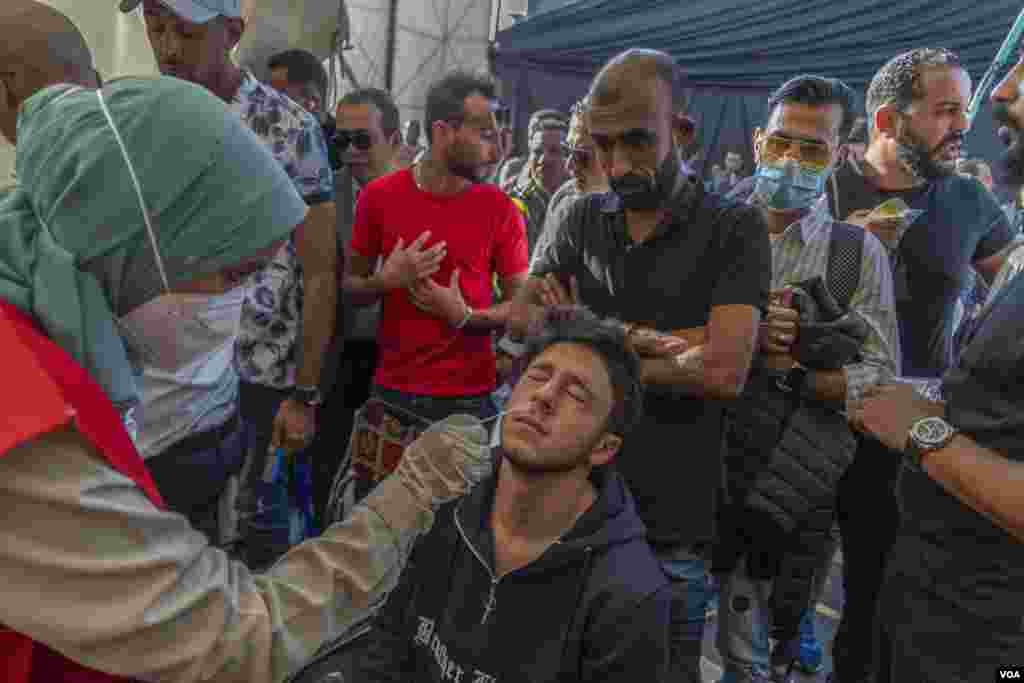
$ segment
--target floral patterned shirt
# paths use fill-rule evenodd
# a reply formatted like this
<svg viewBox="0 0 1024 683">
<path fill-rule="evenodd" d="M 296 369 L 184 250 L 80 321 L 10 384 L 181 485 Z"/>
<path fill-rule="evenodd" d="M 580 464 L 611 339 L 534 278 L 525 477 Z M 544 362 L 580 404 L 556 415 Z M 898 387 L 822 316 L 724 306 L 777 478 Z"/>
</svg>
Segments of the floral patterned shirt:
<svg viewBox="0 0 1024 683">
<path fill-rule="evenodd" d="M 242 310 L 240 328 L 235 353 L 235 364 L 242 380 L 279 389 L 288 389 L 294 386 L 303 297 L 302 274 L 293 236 L 263 271 L 253 276 Z M 247 72 L 239 91 L 229 106 L 268 146 L 307 203 L 311 205 L 334 200 L 334 182 L 325 139 L 319 124 L 313 116 L 284 95 L 257 80 Z"/>
</svg>

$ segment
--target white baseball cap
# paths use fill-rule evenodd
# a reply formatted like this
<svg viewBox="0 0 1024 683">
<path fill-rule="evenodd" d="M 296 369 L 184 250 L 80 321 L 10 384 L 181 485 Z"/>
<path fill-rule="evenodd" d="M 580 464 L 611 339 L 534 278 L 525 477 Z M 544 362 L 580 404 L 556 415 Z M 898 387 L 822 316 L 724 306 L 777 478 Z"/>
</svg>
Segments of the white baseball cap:
<svg viewBox="0 0 1024 683">
<path fill-rule="evenodd" d="M 203 24 L 218 16 L 237 18 L 241 17 L 241 0 L 160 0 L 160 2 L 177 15 L 189 22 Z M 119 8 L 122 12 L 131 12 L 142 3 L 142 0 L 121 0 Z"/>
</svg>

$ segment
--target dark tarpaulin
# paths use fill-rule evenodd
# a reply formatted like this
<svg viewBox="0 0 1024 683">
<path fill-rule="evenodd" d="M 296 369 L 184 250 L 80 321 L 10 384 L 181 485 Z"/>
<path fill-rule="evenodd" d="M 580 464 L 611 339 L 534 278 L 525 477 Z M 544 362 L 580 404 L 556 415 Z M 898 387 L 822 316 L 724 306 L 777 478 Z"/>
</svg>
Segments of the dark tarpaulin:
<svg viewBox="0 0 1024 683">
<path fill-rule="evenodd" d="M 750 169 L 753 157 L 751 143 L 752 130 L 766 119 L 768 94 L 787 79 L 802 72 L 839 77 L 862 94 L 878 68 L 896 54 L 918 47 L 945 47 L 957 51 L 976 84 L 989 65 L 1024 4 L 1021 0 L 854 0 L 832 3 L 814 0 L 580 0 L 563 7 L 542 12 L 498 34 L 495 67 L 503 83 L 505 98 L 512 104 L 520 136 L 531 111 L 545 106 L 566 110 L 585 93 L 593 74 L 611 57 L 632 46 L 666 51 L 678 60 L 693 87 L 689 113 L 699 122 L 699 142 L 710 163 L 721 163 L 726 151 L 739 151 Z M 1000 152 L 987 106 L 979 114 L 968 140 L 969 154 L 993 160 Z"/>
<path fill-rule="evenodd" d="M 533 16 L 541 12 L 564 7 L 573 3 L 577 0 L 528 0 L 527 4 L 529 16 Z"/>
</svg>

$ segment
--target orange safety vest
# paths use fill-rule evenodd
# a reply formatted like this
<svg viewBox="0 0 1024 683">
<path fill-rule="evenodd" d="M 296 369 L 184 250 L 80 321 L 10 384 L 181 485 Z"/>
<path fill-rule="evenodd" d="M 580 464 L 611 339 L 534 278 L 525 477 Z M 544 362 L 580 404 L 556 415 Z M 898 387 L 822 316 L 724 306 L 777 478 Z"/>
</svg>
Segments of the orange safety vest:
<svg viewBox="0 0 1024 683">
<path fill-rule="evenodd" d="M 71 356 L 47 337 L 30 317 L 8 302 L 0 298 L 0 358 L 4 358 L 4 379 L 7 387 L 17 387 L 17 391 L 0 392 L 0 458 L 15 447 L 71 422 L 115 470 L 134 481 L 158 507 L 164 507 L 164 503 L 143 461 L 126 430 L 119 414 L 101 388 Z M 0 679 L 6 683 L 128 683 L 126 679 L 86 668 L 27 636 L 0 625 Z"/>
</svg>

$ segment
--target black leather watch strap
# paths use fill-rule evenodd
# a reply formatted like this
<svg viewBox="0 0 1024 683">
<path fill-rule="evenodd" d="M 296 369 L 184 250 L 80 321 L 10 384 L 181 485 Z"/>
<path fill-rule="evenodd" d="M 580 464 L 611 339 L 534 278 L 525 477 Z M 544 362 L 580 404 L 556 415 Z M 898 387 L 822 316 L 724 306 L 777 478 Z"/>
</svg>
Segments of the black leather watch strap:
<svg viewBox="0 0 1024 683">
<path fill-rule="evenodd" d="M 784 377 L 778 381 L 778 387 L 787 393 L 791 393 L 799 395 L 803 392 L 809 372 L 807 368 L 800 365 L 794 365 Z"/>
<path fill-rule="evenodd" d="M 317 387 L 303 387 L 297 386 L 292 390 L 291 397 L 294 401 L 313 407 L 317 407 L 323 404 L 321 393 Z"/>
</svg>

